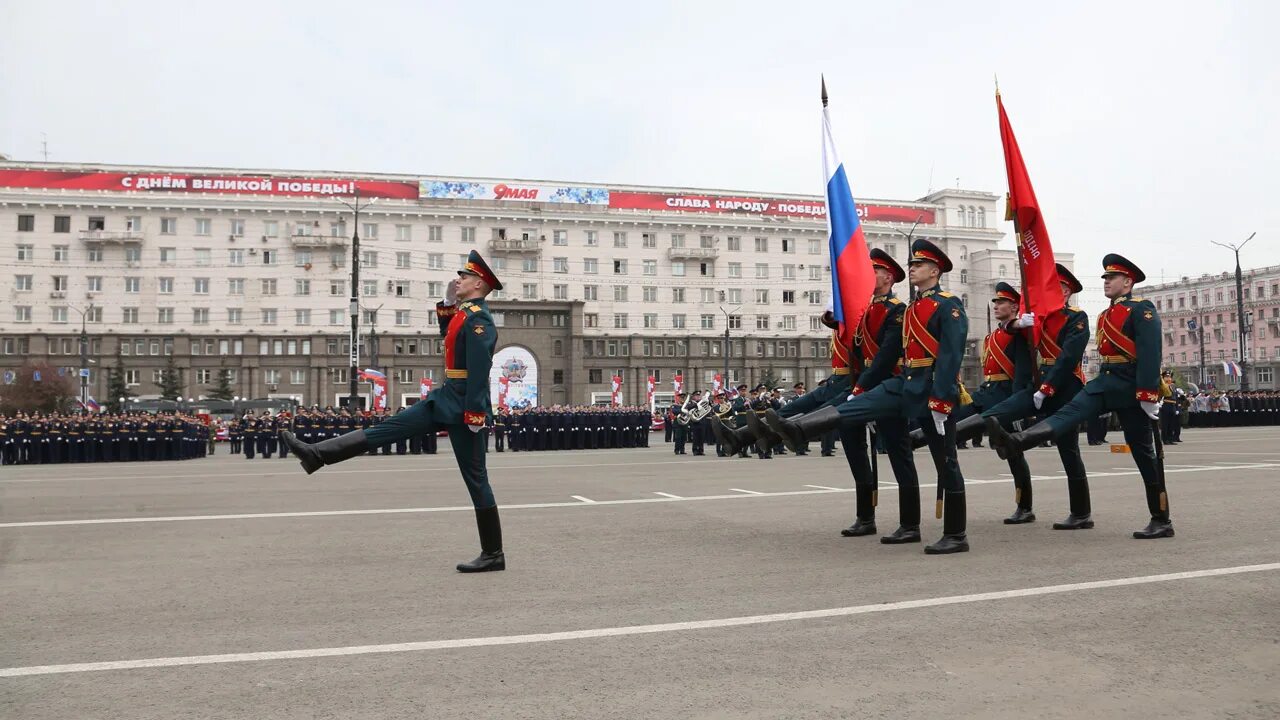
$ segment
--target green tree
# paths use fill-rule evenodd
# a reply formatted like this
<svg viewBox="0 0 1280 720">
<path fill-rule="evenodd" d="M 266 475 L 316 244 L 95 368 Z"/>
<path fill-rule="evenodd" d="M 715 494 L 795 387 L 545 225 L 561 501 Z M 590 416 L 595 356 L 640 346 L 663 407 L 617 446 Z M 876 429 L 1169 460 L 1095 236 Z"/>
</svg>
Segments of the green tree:
<svg viewBox="0 0 1280 720">
<path fill-rule="evenodd" d="M 29 413 L 34 412 L 48 412 L 69 410 L 78 397 L 78 387 L 70 376 L 59 375 L 57 368 L 45 363 L 35 363 L 28 361 L 17 369 L 15 381 L 8 385 L 0 385 L 0 413 L 10 414 L 20 411 Z"/>
<path fill-rule="evenodd" d="M 166 365 L 161 374 L 159 388 L 162 399 L 175 400 L 182 395 L 184 386 L 181 375 L 181 369 L 177 368 L 175 356 L 171 353 L 167 358 Z"/>
<path fill-rule="evenodd" d="M 764 369 L 764 373 L 758 383 L 763 384 L 770 390 L 780 386 L 783 381 L 781 377 L 777 375 L 773 366 L 768 366 Z"/>
<path fill-rule="evenodd" d="M 230 371 L 224 367 L 218 370 L 215 383 L 211 388 L 209 392 L 208 397 L 212 399 L 227 401 L 231 401 L 235 396 L 230 379 Z"/>
<path fill-rule="evenodd" d="M 117 345 L 114 367 L 108 369 L 107 407 L 110 412 L 122 412 L 121 398 L 128 398 L 134 395 L 129 391 L 125 376 L 125 370 L 120 345 Z"/>
</svg>

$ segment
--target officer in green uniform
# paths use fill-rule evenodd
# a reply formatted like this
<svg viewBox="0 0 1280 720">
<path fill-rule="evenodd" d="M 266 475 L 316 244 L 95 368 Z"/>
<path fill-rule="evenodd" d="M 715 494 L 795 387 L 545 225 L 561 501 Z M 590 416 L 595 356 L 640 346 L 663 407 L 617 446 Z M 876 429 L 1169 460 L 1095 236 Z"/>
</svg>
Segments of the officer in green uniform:
<svg viewBox="0 0 1280 720">
<path fill-rule="evenodd" d="M 447 428 L 458 466 L 473 501 L 482 551 L 476 559 L 456 566 L 461 573 L 505 570 L 499 511 L 487 476 L 485 425 L 491 413 L 489 376 L 498 335 L 484 299 L 492 291 L 503 287 L 477 251 L 472 250 L 466 264 L 449 287 L 445 300 L 436 306 L 445 345 L 446 382 L 416 404 L 374 427 L 349 433 L 320 443 L 305 444 L 286 431 L 280 436 L 299 458 L 306 473 L 313 473 L 324 465 L 335 464 L 397 439 Z"/>
<path fill-rule="evenodd" d="M 1036 352 L 1039 356 L 1039 385 L 1022 389 L 994 407 L 988 406 L 982 414 L 985 421 L 996 420 L 1007 430 L 1012 422 L 1040 414 L 1049 415 L 1066 406 L 1084 386 L 1082 361 L 1089 339 L 1089 321 L 1085 311 L 1069 304 L 1070 295 L 1082 291 L 1082 285 L 1068 269 L 1058 263 L 1056 270 L 1065 305 L 1042 319 Z M 1066 433 L 1056 441 L 1056 447 L 1066 476 L 1069 494 L 1069 514 L 1064 520 L 1053 523 L 1053 528 L 1059 530 L 1092 529 L 1090 493 L 1086 469 L 1080 452 L 1078 433 Z M 1019 454 L 1009 458 L 1014 476 L 1019 508 L 1011 518 L 1013 524 L 1034 520 L 1031 502 L 1032 487 L 1029 469 L 1024 470 L 1025 462 L 1019 462 Z M 1015 328 L 1032 328 L 1036 319 L 1030 314 L 1025 314 L 1012 323 Z"/>
<path fill-rule="evenodd" d="M 1049 439 L 1076 433 L 1080 423 L 1109 411 L 1116 413 L 1135 463 L 1143 479 L 1151 519 L 1146 527 L 1133 533 L 1136 539 L 1173 537 L 1162 463 L 1158 462 L 1154 448 L 1151 423 L 1158 420 L 1161 384 L 1159 374 L 1162 355 L 1161 321 L 1151 301 L 1132 295 L 1132 287 L 1146 279 L 1140 268 L 1122 256 L 1113 253 L 1103 257 L 1104 292 L 1111 302 L 1097 322 L 1097 346 L 1103 369 L 1067 405 L 1027 430 L 1009 435 L 996 423 L 988 422 L 992 445 L 1002 457 L 1016 455 Z"/>
<path fill-rule="evenodd" d="M 886 379 L 873 389 L 854 396 L 837 407 L 828 406 L 788 420 L 769 412 L 765 421 L 792 446 L 819 435 L 843 423 L 865 423 L 885 418 L 917 418 L 925 431 L 943 492 L 943 537 L 925 548 L 926 554 L 947 554 L 967 551 L 965 487 L 956 454 L 954 411 L 960 406 L 959 373 L 968 326 L 967 316 L 960 298 L 941 289 L 938 278 L 953 267 L 951 261 L 936 245 L 924 239 L 913 242 L 909 278 L 920 293 L 903 314 L 903 373 Z M 903 526 L 885 540 L 889 543 L 912 541 L 901 539 L 919 535 L 919 529 Z"/>
</svg>

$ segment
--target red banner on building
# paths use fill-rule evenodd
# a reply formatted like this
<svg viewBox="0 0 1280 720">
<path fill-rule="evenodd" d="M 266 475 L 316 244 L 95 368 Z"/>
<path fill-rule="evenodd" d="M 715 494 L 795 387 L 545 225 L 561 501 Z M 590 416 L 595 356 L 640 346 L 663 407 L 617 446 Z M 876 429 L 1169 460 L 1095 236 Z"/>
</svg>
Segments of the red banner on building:
<svg viewBox="0 0 1280 720">
<path fill-rule="evenodd" d="M 359 192 L 360 196 L 402 199 L 419 199 L 419 185 L 415 182 L 378 181 L 349 178 L 319 178 L 236 175 L 231 176 L 170 173 L 79 172 L 69 171 L 0 169 L 0 187 L 83 190 L 101 190 L 121 192 L 174 192 L 292 196 L 347 196 Z"/>
<path fill-rule="evenodd" d="M 612 209 L 626 209 L 712 213 L 734 213 L 772 216 L 826 218 L 826 204 L 820 200 L 737 197 L 690 194 L 672 194 L 610 191 L 608 206 Z M 924 208 L 885 206 L 858 204 L 859 219 L 865 222 L 889 222 L 935 224 L 935 210 Z"/>
</svg>

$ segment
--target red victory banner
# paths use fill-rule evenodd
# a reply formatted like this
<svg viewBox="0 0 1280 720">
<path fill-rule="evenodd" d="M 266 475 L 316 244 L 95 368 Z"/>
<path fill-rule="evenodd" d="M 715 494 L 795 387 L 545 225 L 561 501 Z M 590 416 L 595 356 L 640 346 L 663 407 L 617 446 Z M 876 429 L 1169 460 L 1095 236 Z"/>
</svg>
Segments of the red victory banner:
<svg viewBox="0 0 1280 720">
<path fill-rule="evenodd" d="M 1064 299 L 1059 284 L 1054 253 L 1043 217 L 1019 147 L 998 91 L 996 95 L 1000 134 L 1004 153 L 1009 189 L 1007 201 L 1006 219 L 1014 222 L 1023 277 L 1022 299 L 1023 311 L 1035 312 L 1038 326 L 1041 319 L 1064 306 Z"/>
<path fill-rule="evenodd" d="M 426 399 L 433 387 L 433 379 L 429 377 L 425 377 L 420 380 L 420 395 L 421 399 Z"/>
<path fill-rule="evenodd" d="M 621 401 L 621 397 L 622 377 L 619 375 L 614 375 L 611 380 L 611 404 L 615 406 L 619 405 Z"/>
<path fill-rule="evenodd" d="M 0 169 L 0 187 L 78 190 L 101 190 L 117 192 L 247 194 L 287 196 L 345 196 L 357 193 L 361 196 L 402 199 L 419 199 L 418 183 L 340 178 L 281 177 L 262 175 L 206 175 L 159 172 L 146 173 L 57 171 L 30 169 Z"/>
</svg>

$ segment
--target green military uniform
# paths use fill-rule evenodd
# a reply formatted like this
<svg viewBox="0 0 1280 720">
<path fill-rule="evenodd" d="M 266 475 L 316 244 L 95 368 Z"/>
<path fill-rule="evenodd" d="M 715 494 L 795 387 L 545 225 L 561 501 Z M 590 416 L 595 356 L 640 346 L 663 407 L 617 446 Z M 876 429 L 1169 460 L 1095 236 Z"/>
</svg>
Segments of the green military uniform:
<svg viewBox="0 0 1280 720">
<path fill-rule="evenodd" d="M 1042 321 L 1038 346 L 1040 384 L 1035 387 L 1028 387 L 1012 394 L 1009 398 L 993 407 L 989 405 L 982 414 L 984 418 L 993 418 L 1007 430 L 1012 422 L 1040 414 L 1049 415 L 1066 406 L 1079 392 L 1084 384 L 1082 361 L 1090 337 L 1088 314 L 1077 307 L 1067 306 L 1047 315 Z M 1086 470 L 1079 448 L 1078 433 L 1069 433 L 1062 436 L 1055 445 L 1068 483 L 1070 516 L 1054 525 L 1055 529 L 1086 529 L 1092 527 L 1090 494 Z M 1031 481 L 1029 468 L 1024 470 L 1025 458 L 1015 455 L 1008 458 L 1015 480 L 1020 509 L 1031 510 Z M 1068 285 L 1073 293 L 1081 291 L 1083 286 L 1068 269 L 1058 263 L 1056 270 L 1059 281 Z M 1041 407 L 1037 410 L 1034 400 L 1036 392 L 1043 396 Z M 1029 353 L 1022 361 L 1029 365 L 1031 361 Z"/>
<path fill-rule="evenodd" d="M 424 399 L 366 431 L 370 445 L 374 447 L 401 439 L 431 433 L 446 427 L 457 462 L 476 510 L 497 505 L 489 484 L 485 462 L 486 441 L 481 432 L 471 432 L 467 426 L 484 428 L 491 411 L 489 376 L 497 338 L 495 326 L 484 299 L 467 300 L 456 306 L 437 305 L 440 330 L 445 340 L 446 380 Z"/>
<path fill-rule="evenodd" d="M 1134 533 L 1137 538 L 1173 537 L 1163 470 L 1155 452 L 1150 416 L 1156 414 L 1160 397 L 1160 365 L 1162 353 L 1161 322 L 1153 303 L 1130 293 L 1114 298 L 1097 322 L 1097 345 L 1103 368 L 1071 401 L 1044 421 L 1047 430 L 1038 430 L 1039 426 L 992 443 L 1001 451 L 1016 453 L 1043 439 L 1075 435 L 1080 424 L 1103 413 L 1116 412 L 1134 461 L 1143 479 L 1151 522 L 1145 529 Z M 1128 275 L 1137 284 L 1146 278 L 1138 267 L 1120 255 L 1110 254 L 1103 259 L 1104 277 L 1114 274 Z M 1149 412 L 1141 406 L 1148 403 Z"/>
</svg>

